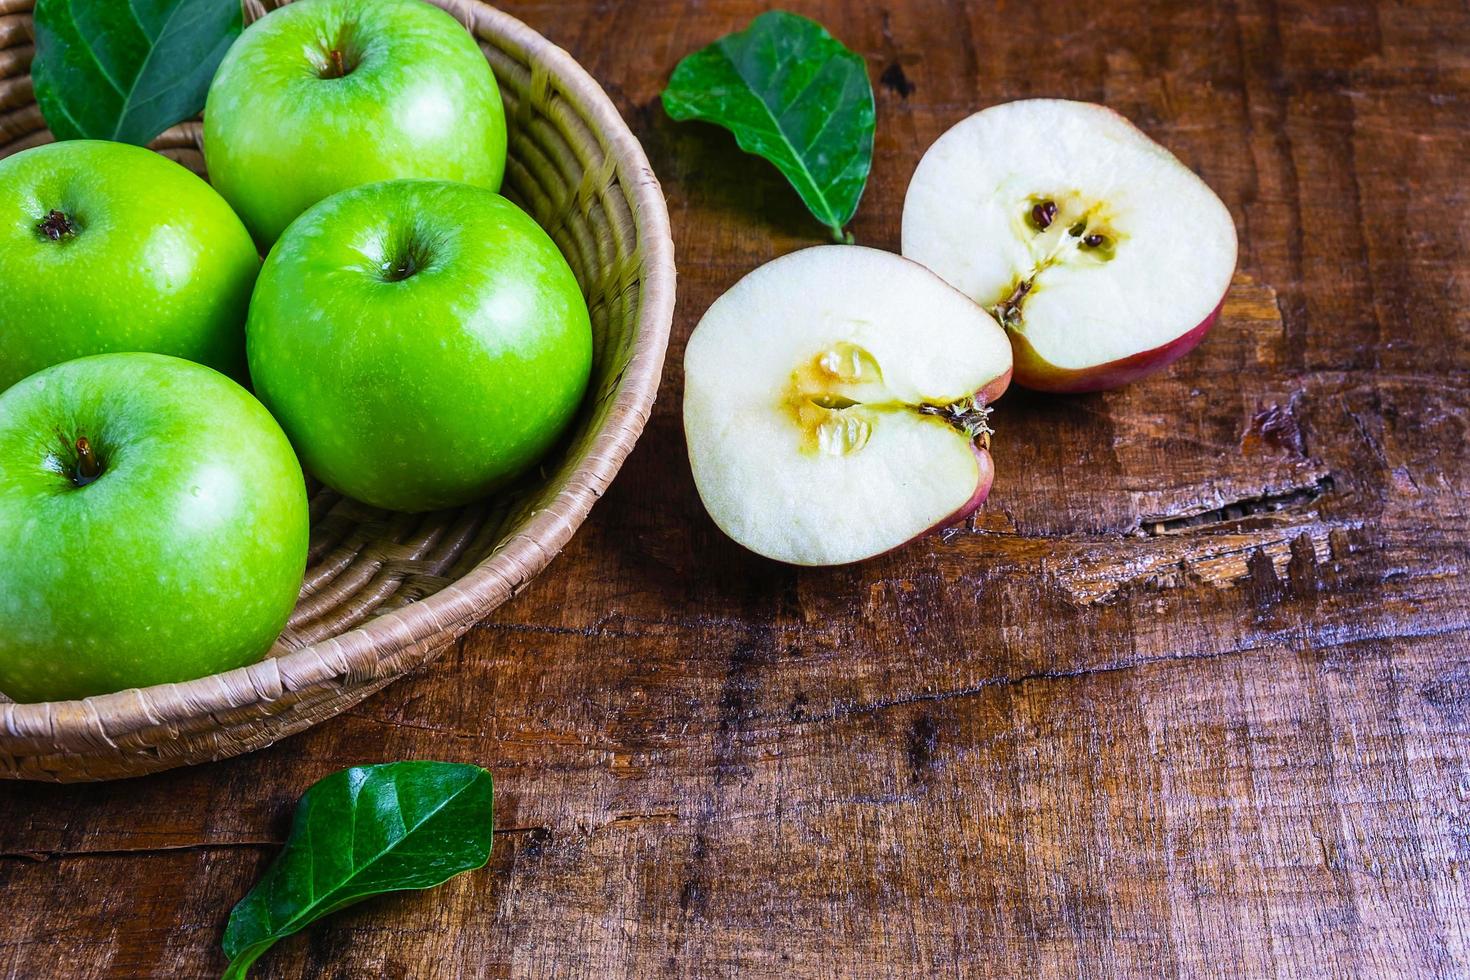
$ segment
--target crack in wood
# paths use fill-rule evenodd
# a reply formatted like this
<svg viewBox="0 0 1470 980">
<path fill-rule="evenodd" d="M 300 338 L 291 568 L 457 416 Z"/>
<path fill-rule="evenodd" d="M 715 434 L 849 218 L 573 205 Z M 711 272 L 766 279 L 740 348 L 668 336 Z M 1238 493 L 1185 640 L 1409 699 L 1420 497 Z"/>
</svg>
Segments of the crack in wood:
<svg viewBox="0 0 1470 980">
<path fill-rule="evenodd" d="M 1332 532 L 1358 526 L 1314 523 L 1231 533 L 1150 537 L 1143 540 L 1135 553 L 1122 556 L 1112 552 L 1076 553 L 1042 561 L 1044 566 L 1072 601 L 1085 606 L 1112 602 L 1128 589 L 1139 588 L 1161 591 L 1202 584 L 1221 589 L 1231 589 L 1251 575 L 1251 561 L 1260 557 L 1268 560 L 1276 577 L 1284 576 L 1293 557 L 1293 542 L 1299 541 L 1316 565 L 1332 560 Z"/>
<path fill-rule="evenodd" d="M 796 724 L 800 726 L 817 726 L 919 705 L 932 705 L 976 697 L 997 689 L 1039 682 L 1062 682 L 1088 679 L 1151 666 L 1178 663 L 1203 664 L 1218 660 L 1260 652 L 1273 645 L 1272 641 L 1200 654 L 1187 652 L 1158 656 L 1148 656 L 1062 671 L 1035 671 L 1014 675 L 993 675 L 958 689 L 923 693 L 892 699 L 881 699 L 861 704 L 838 704 L 832 711 L 810 716 Z M 1313 644 L 1312 653 L 1323 655 L 1338 648 L 1364 643 L 1449 636 L 1470 632 L 1470 622 L 1451 625 L 1441 629 L 1369 631 L 1338 637 L 1321 637 Z M 774 725 L 755 725 L 751 731 L 763 731 L 786 726 L 778 722 Z"/>
<path fill-rule="evenodd" d="M 932 759 L 937 739 L 930 743 L 930 726 L 921 721 L 935 706 L 963 701 L 1016 685 L 1081 681 L 1140 668 L 1181 663 L 1201 664 L 1260 652 L 1289 641 L 1286 629 L 1259 643 L 1207 653 L 1180 653 L 1163 656 L 1146 656 L 1070 670 L 1037 670 L 1020 674 L 987 676 L 960 688 L 857 703 L 838 701 L 830 711 L 789 720 L 784 710 L 772 715 L 748 715 L 741 734 L 758 738 L 772 736 L 795 729 L 809 731 L 855 719 L 921 707 L 907 731 L 925 743 L 922 753 Z M 59 848 L 0 852 L 0 861 L 37 862 L 75 858 L 143 858 L 173 851 L 202 851 L 277 848 L 285 842 L 274 838 L 161 845 L 70 850 Z M 685 826 L 688 814 L 663 809 L 615 813 L 612 819 L 585 830 L 574 826 L 554 828 L 540 824 L 496 826 L 496 837 L 528 837 L 527 848 L 538 853 L 559 837 L 584 837 L 604 831 L 637 831 L 646 825 Z M 1333 663 L 1333 650 L 1366 644 L 1470 634 L 1470 621 L 1439 628 L 1348 630 L 1335 634 L 1317 634 L 1311 652 Z M 1462 701 L 1464 670 L 1419 693 L 1437 708 Z M 841 803 L 883 804 L 913 801 L 915 794 L 901 793 L 844 797 Z M 696 877 L 684 882 L 690 904 L 696 903 L 701 885 Z M 707 846 L 697 846 L 690 855 L 697 867 L 707 858 Z M 702 813 L 694 812 L 692 822 L 697 829 Z M 596 767 L 591 761 L 581 769 Z"/>
<path fill-rule="evenodd" d="M 1333 559 L 1332 534 L 1358 525 L 1317 521 L 1314 506 L 1335 488 L 1330 472 L 1315 471 L 1289 483 L 1215 503 L 1215 507 L 1189 506 L 1170 514 L 1142 517 L 1129 535 L 1137 546 L 1125 549 L 1082 546 L 1044 556 L 1041 564 L 1076 604 L 1091 605 L 1112 601 L 1126 589 L 1136 587 L 1165 590 L 1201 584 L 1230 589 L 1250 577 L 1252 560 L 1263 555 L 1278 576 L 1284 575 L 1294 555 L 1294 541 L 1314 564 L 1324 563 Z"/>
<path fill-rule="evenodd" d="M 161 854 L 196 851 L 271 849 L 284 846 L 285 841 L 281 839 L 242 839 L 242 840 L 208 841 L 126 847 L 68 849 L 64 848 L 0 851 L 0 861 L 9 860 L 39 863 L 68 859 L 119 858 L 144 857 Z M 495 837 L 527 835 L 543 840 L 552 834 L 551 828 L 540 826 L 495 827 Z M 621 822 L 634 823 L 639 814 L 630 814 L 628 820 L 616 819 L 609 825 Z M 649 814 L 650 818 L 662 814 Z"/>
<path fill-rule="evenodd" d="M 1141 519 L 1137 530 L 1147 536 L 1154 537 L 1175 534 L 1197 527 L 1231 523 L 1255 516 L 1308 507 L 1335 488 L 1331 473 L 1323 473 L 1311 481 L 1267 490 L 1259 494 L 1234 499 L 1211 509 L 1200 511 L 1191 510 L 1175 516 L 1149 516 Z"/>
<path fill-rule="evenodd" d="M 0 852 L 0 861 L 13 860 L 40 863 L 56 860 L 79 858 L 104 858 L 145 856 L 179 852 L 273 848 L 283 846 L 284 840 L 257 840 L 213 841 L 131 847 L 84 849 L 43 849 Z"/>
</svg>

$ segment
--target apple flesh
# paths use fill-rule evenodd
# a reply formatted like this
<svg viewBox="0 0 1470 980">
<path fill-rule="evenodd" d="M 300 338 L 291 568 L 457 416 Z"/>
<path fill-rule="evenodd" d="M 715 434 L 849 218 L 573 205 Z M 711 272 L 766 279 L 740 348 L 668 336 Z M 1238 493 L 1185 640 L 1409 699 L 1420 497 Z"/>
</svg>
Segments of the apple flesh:
<svg viewBox="0 0 1470 980">
<path fill-rule="evenodd" d="M 1156 371 L 1193 349 L 1216 320 L 1237 263 L 1237 234 L 1228 209 L 1200 178 L 1115 111 L 1094 104 L 1038 98 L 997 105 L 970 116 L 950 129 L 925 153 L 910 184 L 903 209 L 902 254 L 926 266 L 986 308 L 1007 329 L 1015 348 L 1015 381 L 1026 387 L 1045 391 L 1082 392 L 1117 387 Z"/>
<path fill-rule="evenodd" d="M 204 151 L 211 180 L 240 215 L 265 251 L 293 219 L 319 200 L 352 186 L 398 178 L 432 178 L 461 181 L 498 191 L 506 163 L 507 132 L 501 96 L 491 68 L 473 36 L 453 16 L 421 0 L 301 0 L 276 9 L 250 26 L 230 48 L 210 86 L 204 116 Z"/>
<path fill-rule="evenodd" d="M 79 140 L 38 146 L 0 161 L 0 391 L 49 365 L 91 354 L 145 350 L 182 357 L 243 378 L 245 309 L 261 262 L 248 232 L 223 199 L 203 180 L 179 164 L 144 148 L 111 142 Z"/>
<path fill-rule="evenodd" d="M 835 245 L 805 249 L 768 263 L 746 276 L 713 304 L 693 332 L 686 351 L 683 417 L 692 472 L 702 501 L 716 524 L 736 542 L 763 556 L 798 565 L 831 565 L 857 561 L 891 550 L 931 530 L 966 517 L 984 501 L 995 474 L 988 447 L 987 404 L 1004 391 L 1011 373 L 1011 351 L 1003 331 L 987 313 L 924 268 L 893 254 L 857 246 Z"/>
<path fill-rule="evenodd" d="M 404 179 L 350 189 L 317 204 L 289 228 L 267 257 L 250 307 L 247 329 L 248 361 L 257 393 L 289 435 L 307 469 L 335 490 L 375 506 L 402 511 L 422 511 L 463 505 L 494 491 L 541 459 L 572 420 L 589 382 L 593 345 L 589 312 L 573 272 L 553 241 L 529 216 L 498 194 L 465 184 Z"/>
<path fill-rule="evenodd" d="M 206 367 L 172 357 L 143 353 L 117 353 L 72 360 L 27 378 L 0 395 L 0 690 L 17 701 L 73 699 L 131 687 L 181 681 L 252 663 L 268 650 L 297 599 L 306 563 L 309 523 L 304 477 L 285 436 L 263 407 L 239 385 Z"/>
</svg>

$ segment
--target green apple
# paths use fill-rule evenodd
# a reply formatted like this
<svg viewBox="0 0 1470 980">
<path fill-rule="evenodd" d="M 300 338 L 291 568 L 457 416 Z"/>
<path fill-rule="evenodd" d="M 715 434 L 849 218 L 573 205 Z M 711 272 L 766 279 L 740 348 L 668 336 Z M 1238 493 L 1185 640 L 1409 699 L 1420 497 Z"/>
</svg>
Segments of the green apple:
<svg viewBox="0 0 1470 980">
<path fill-rule="evenodd" d="M 309 472 L 344 494 L 390 510 L 421 511 L 463 504 L 486 495 L 539 460 L 572 419 L 588 383 L 592 352 L 589 312 L 574 274 L 552 240 L 530 217 L 496 193 L 467 184 L 403 179 L 355 188 L 318 203 L 293 224 L 268 255 L 253 297 L 247 327 L 247 355 L 256 391 L 284 428 Z"/>
<path fill-rule="evenodd" d="M 35 147 L 0 161 L 0 322 L 0 390 L 45 367 L 85 355 L 121 351 L 147 351 L 176 355 L 243 377 L 245 311 L 260 261 L 248 232 L 226 203 L 208 184 L 182 166 L 154 152 L 130 145 L 99 141 L 70 141 Z"/>
<path fill-rule="evenodd" d="M 249 27 L 229 50 L 211 85 L 205 111 L 204 150 L 212 182 L 241 215 L 263 249 L 268 248 L 294 218 L 316 202 L 346 188 L 396 178 L 432 178 L 462 181 L 498 191 L 506 164 L 506 121 L 497 82 L 475 39 L 452 16 L 419 0 L 301 0 L 275 10 Z"/>
<path fill-rule="evenodd" d="M 270 647 L 294 605 L 305 568 L 309 523 L 303 474 L 283 433 L 262 406 L 239 385 L 208 368 L 173 357 L 144 353 L 113 353 L 72 360 L 36 373 L 0 395 L 0 635 L 0 691 L 19 701 L 71 699 L 142 685 L 186 680 L 254 662 Z"/>
</svg>

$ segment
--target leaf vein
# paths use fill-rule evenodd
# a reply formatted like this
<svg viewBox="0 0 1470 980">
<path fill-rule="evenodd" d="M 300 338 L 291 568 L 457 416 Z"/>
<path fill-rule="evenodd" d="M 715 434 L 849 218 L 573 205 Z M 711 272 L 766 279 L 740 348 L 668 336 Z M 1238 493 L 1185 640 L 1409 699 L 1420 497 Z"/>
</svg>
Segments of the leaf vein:
<svg viewBox="0 0 1470 980">
<path fill-rule="evenodd" d="M 724 49 L 720 48 L 721 53 L 750 91 L 770 122 L 772 130 L 791 153 L 792 160 L 802 176 L 818 198 L 819 204 L 825 213 L 819 216 L 824 222 L 830 225 L 834 223 L 835 217 L 832 206 L 798 150 L 763 97 L 759 93 L 755 83 L 744 74 L 741 67 Z"/>
<path fill-rule="evenodd" d="M 366 870 L 375 864 L 395 848 L 396 842 L 389 842 L 368 860 L 355 868 L 352 872 L 319 896 L 314 895 L 312 902 L 286 921 L 277 932 L 282 935 L 287 934 L 291 928 L 300 923 L 312 921 L 311 915 L 324 900 L 342 892 Z M 440 802 L 411 827 L 406 830 L 405 837 L 413 833 L 467 790 L 477 781 L 479 777 L 473 777 Z M 356 817 L 356 807 L 354 807 L 354 825 Z"/>
<path fill-rule="evenodd" d="M 132 19 L 137 26 L 140 32 L 151 42 L 156 41 L 156 37 L 152 35 L 144 24 L 137 10 L 137 0 L 128 0 L 126 7 Z"/>
</svg>

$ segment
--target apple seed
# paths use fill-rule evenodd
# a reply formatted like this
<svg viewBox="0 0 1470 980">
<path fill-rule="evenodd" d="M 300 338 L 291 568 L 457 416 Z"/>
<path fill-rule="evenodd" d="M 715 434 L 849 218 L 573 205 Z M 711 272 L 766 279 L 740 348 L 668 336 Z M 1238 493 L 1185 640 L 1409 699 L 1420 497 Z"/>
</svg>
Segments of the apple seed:
<svg viewBox="0 0 1470 980">
<path fill-rule="evenodd" d="M 815 366 L 823 373 L 843 383 L 882 382 L 882 373 L 874 357 L 861 346 L 844 341 L 834 345 L 815 359 Z"/>
<path fill-rule="evenodd" d="M 1034 205 L 1030 213 L 1032 223 L 1039 230 L 1044 231 L 1051 225 L 1055 218 L 1058 210 L 1055 201 L 1047 200 Z"/>
<path fill-rule="evenodd" d="M 859 451 L 867 444 L 872 432 L 872 424 L 866 419 L 844 411 L 832 411 L 815 429 L 817 450 L 827 455 L 840 456 Z"/>
</svg>

